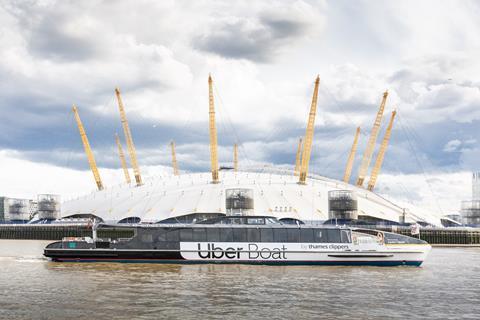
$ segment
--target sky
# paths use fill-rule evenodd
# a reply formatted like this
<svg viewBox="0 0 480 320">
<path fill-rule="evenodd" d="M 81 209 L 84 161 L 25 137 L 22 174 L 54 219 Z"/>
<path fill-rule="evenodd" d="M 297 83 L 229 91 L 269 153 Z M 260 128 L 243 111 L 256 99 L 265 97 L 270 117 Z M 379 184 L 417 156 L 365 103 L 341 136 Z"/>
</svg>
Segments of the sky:
<svg viewBox="0 0 480 320">
<path fill-rule="evenodd" d="M 233 143 L 238 143 L 240 167 L 293 167 L 298 139 L 304 135 L 315 77 L 320 76 L 319 98 L 310 171 L 341 180 L 357 125 L 362 130 L 353 173 L 354 179 L 384 90 L 390 92 L 377 145 L 382 139 L 391 111 L 398 112 L 376 191 L 388 197 L 432 208 L 446 214 L 458 211 L 461 201 L 471 197 L 471 172 L 479 169 L 480 75 L 480 4 L 476 1 L 147 1 L 61 1 L 0 1 L 0 194 L 12 197 L 34 197 L 39 193 L 57 193 L 66 198 L 90 192 L 95 188 L 71 109 L 72 103 L 77 105 L 105 185 L 119 184 L 123 179 L 114 138 L 116 132 L 123 135 L 113 88 L 120 87 L 143 175 L 171 173 L 169 142 L 175 139 L 180 170 L 197 172 L 209 170 L 208 102 L 208 74 L 213 76 L 217 121 L 220 165 L 232 165 Z"/>
</svg>

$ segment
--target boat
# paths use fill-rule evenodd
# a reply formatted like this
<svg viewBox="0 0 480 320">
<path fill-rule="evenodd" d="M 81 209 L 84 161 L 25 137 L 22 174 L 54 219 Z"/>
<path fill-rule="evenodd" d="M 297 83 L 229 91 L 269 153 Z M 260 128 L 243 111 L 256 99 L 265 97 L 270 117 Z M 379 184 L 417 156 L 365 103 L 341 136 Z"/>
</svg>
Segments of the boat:
<svg viewBox="0 0 480 320">
<path fill-rule="evenodd" d="M 149 263 L 227 263 L 277 265 L 337 265 L 360 266 L 421 266 L 432 247 L 426 242 L 409 236 L 369 229 L 361 229 L 342 226 L 333 226 L 283 223 L 275 218 L 268 216 L 218 216 L 214 218 L 186 223 L 169 223 L 116 225 L 94 224 L 92 237 L 66 238 L 48 245 L 44 250 L 44 255 L 55 262 L 126 262 Z M 97 238 L 97 231 L 122 231 L 129 237 L 119 238 Z"/>
</svg>

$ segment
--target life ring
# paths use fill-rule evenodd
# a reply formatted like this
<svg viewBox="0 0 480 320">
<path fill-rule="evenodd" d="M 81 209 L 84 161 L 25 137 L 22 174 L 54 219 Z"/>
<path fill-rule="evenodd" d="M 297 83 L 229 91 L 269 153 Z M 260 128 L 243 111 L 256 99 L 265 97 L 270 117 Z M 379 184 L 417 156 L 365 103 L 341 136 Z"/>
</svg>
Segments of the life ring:
<svg viewBox="0 0 480 320">
<path fill-rule="evenodd" d="M 382 232 L 378 232 L 380 233 L 377 233 L 377 236 L 378 242 L 383 243 L 384 241 L 384 234 Z"/>
</svg>

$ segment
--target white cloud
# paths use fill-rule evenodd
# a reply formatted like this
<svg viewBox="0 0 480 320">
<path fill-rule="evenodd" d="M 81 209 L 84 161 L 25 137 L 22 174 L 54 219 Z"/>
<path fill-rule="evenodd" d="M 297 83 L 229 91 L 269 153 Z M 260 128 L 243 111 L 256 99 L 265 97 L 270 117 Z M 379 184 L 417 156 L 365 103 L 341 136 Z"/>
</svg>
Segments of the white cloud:
<svg viewBox="0 0 480 320">
<path fill-rule="evenodd" d="M 90 170 L 81 171 L 59 167 L 47 164 L 34 162 L 16 158 L 17 154 L 13 151 L 4 150 L 0 152 L 0 167 L 9 169 L 0 171 L 0 195 L 15 198 L 19 198 L 36 199 L 38 194 L 58 194 L 62 196 L 62 201 L 74 197 L 91 192 L 95 191 L 95 184 L 93 176 Z M 104 186 L 108 189 L 109 186 L 125 183 L 122 169 L 111 169 L 99 168 L 100 173 Z M 170 168 L 159 166 L 145 166 L 141 168 L 142 175 L 145 177 L 170 173 Z"/>
<path fill-rule="evenodd" d="M 208 105 L 207 76 L 210 71 L 214 77 L 219 140 L 243 142 L 247 159 L 252 163 L 292 164 L 298 136 L 303 134 L 311 98 L 314 78 L 319 72 L 321 80 L 314 155 L 312 170 L 328 170 L 320 174 L 335 176 L 342 171 L 356 126 L 362 126 L 361 148 L 365 143 L 384 90 L 390 90 L 385 115 L 395 108 L 400 110 L 385 163 L 387 175 L 393 161 L 406 171 L 412 171 L 412 143 L 421 162 L 435 162 L 428 171 L 441 172 L 447 168 L 464 171 L 478 167 L 478 132 L 473 128 L 480 120 L 480 82 L 476 79 L 480 71 L 478 31 L 480 27 L 479 6 L 475 2 L 397 1 L 378 3 L 365 2 L 257 1 L 236 2 L 224 1 L 117 1 L 113 7 L 110 2 L 46 1 L 24 4 L 3 0 L 0 8 L 0 107 L 7 120 L 0 120 L 0 130 L 10 133 L 0 138 L 0 149 L 18 149 L 18 155 L 4 154 L 5 159 L 37 154 L 38 162 L 61 158 L 65 150 L 55 147 L 55 139 L 63 139 L 68 107 L 75 101 L 83 114 L 97 115 L 101 119 L 119 119 L 113 97 L 113 87 L 120 86 L 130 119 L 135 118 L 142 134 L 152 140 L 144 147 L 137 148 L 145 165 L 170 164 L 168 148 L 156 142 L 155 132 L 162 132 L 159 141 L 186 140 L 184 144 L 176 144 L 180 166 L 197 169 L 208 168 L 208 141 L 196 139 L 200 127 L 207 133 L 207 115 Z M 49 138 L 48 132 L 53 132 L 50 158 L 32 146 L 32 140 Z M 220 150 L 220 158 L 226 163 L 231 157 L 231 148 L 225 144 Z M 111 160 L 112 154 L 97 148 L 101 160 Z M 33 162 L 23 162 L 21 166 L 39 169 Z M 92 134 L 92 146 L 103 137 Z M 96 129 L 102 124 L 92 122 L 85 124 Z M 64 171 L 76 180 L 77 171 Z M 407 144 L 405 131 L 414 133 Z M 20 159 L 7 164 L 18 168 Z M 80 160 L 82 154 L 77 150 L 76 159 Z"/>
<path fill-rule="evenodd" d="M 443 215 L 459 212 L 460 206 L 462 200 L 467 200 L 471 198 L 471 172 L 460 172 L 450 173 L 438 172 L 429 174 L 390 174 L 386 173 L 382 174 L 377 183 L 376 191 L 381 193 L 393 201 L 402 201 L 413 204 L 420 207 L 426 208 Z"/>
<path fill-rule="evenodd" d="M 443 151 L 448 152 L 453 152 L 457 151 L 459 147 L 460 147 L 462 143 L 460 140 L 456 139 L 454 140 L 452 140 L 445 144 Z"/>
</svg>

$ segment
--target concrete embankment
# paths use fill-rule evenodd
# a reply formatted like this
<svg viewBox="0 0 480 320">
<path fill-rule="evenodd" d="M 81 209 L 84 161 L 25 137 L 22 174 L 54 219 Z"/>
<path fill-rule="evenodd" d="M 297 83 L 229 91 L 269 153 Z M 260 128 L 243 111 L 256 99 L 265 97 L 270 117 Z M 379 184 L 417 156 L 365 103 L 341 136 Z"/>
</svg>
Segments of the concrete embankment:
<svg viewBox="0 0 480 320">
<path fill-rule="evenodd" d="M 92 229 L 90 225 L 83 224 L 69 225 L 42 225 L 20 224 L 4 224 L 0 226 L 0 239 L 24 239 L 47 240 L 60 240 L 65 237 L 81 237 L 92 236 Z M 480 229 L 464 228 L 429 228 L 420 230 L 420 238 L 435 246 L 480 246 Z M 97 233 L 100 238 L 127 238 L 133 236 L 133 230 L 116 228 L 112 228 L 104 229 L 100 228 Z M 367 226 L 368 229 L 373 229 L 397 233 L 410 236 L 410 230 L 408 227 L 388 226 Z M 366 228 L 366 226 L 358 226 L 362 228 Z"/>
<path fill-rule="evenodd" d="M 91 226 L 86 224 L 78 225 L 35 225 L 21 224 L 17 225 L 11 224 L 0 225 L 0 239 L 25 239 L 48 240 L 60 240 L 64 237 L 79 237 L 92 236 Z M 480 246 L 480 228 L 427 228 L 420 231 L 420 238 L 435 246 Z M 105 238 L 124 238 L 133 236 L 133 231 L 128 229 L 112 228 L 104 229 L 100 228 L 97 233 L 98 237 Z M 387 226 L 358 226 L 361 228 L 373 229 L 397 233 L 405 235 L 411 236 L 409 227 Z"/>
<path fill-rule="evenodd" d="M 17 224 L 18 225 L 10 224 L 0 225 L 0 239 L 20 239 L 43 240 L 60 240 L 65 237 L 81 237 L 92 236 L 92 231 L 91 226 L 85 224 L 79 225 L 39 225 Z M 131 237 L 133 233 L 131 230 L 121 229 L 99 229 L 97 232 L 98 237 L 103 238 L 116 238 Z"/>
</svg>

